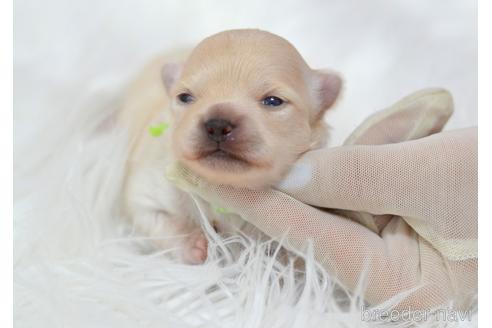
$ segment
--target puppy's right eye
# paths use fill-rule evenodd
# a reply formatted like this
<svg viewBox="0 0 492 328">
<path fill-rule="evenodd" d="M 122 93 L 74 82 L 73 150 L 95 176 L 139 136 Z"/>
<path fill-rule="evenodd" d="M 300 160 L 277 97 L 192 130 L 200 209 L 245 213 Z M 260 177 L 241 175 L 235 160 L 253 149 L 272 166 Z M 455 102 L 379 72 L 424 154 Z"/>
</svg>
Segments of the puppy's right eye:
<svg viewBox="0 0 492 328">
<path fill-rule="evenodd" d="M 187 93 L 182 93 L 177 96 L 177 97 L 180 102 L 186 104 L 188 104 L 194 101 L 194 97 L 191 94 Z"/>
<path fill-rule="evenodd" d="M 275 107 L 281 106 L 285 102 L 281 98 L 273 96 L 267 96 L 262 100 L 262 104 L 266 106 Z"/>
</svg>

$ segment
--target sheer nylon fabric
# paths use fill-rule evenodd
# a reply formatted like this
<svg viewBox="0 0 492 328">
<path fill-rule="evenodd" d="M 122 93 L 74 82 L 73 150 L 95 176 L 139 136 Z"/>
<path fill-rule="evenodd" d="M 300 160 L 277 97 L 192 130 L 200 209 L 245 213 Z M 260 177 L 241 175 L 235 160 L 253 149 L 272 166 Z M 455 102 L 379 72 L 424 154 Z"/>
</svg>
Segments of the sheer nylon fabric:
<svg viewBox="0 0 492 328">
<path fill-rule="evenodd" d="M 240 216 L 274 238 L 287 235 L 286 247 L 295 250 L 303 250 L 312 241 L 316 258 L 350 290 L 355 290 L 363 281 L 365 300 L 372 304 L 379 304 L 402 292 L 412 290 L 398 305 L 403 308 L 429 308 L 453 302 L 455 307 L 466 308 L 474 301 L 477 289 L 477 129 L 471 128 L 425 136 L 440 131 L 453 111 L 451 96 L 443 90 L 433 89 L 419 92 L 366 120 L 349 138 L 344 146 L 317 150 L 306 153 L 295 165 L 284 181 L 277 188 L 264 190 L 250 190 L 224 186 L 211 185 L 183 167 L 177 165 L 171 175 L 178 184 L 213 204 L 219 205 Z"/>
</svg>

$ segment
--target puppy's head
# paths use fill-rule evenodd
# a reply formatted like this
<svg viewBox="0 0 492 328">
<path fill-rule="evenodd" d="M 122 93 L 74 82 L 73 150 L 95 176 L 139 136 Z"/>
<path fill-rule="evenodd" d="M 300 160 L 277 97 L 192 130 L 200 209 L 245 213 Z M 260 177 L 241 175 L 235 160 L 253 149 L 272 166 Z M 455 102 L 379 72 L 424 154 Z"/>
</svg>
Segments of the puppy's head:
<svg viewBox="0 0 492 328">
<path fill-rule="evenodd" d="M 175 119 L 172 135 L 173 150 L 178 160 L 197 174 L 214 183 L 253 188 L 271 185 L 280 179 L 299 155 L 319 145 L 326 137 L 326 128 L 322 121 L 324 112 L 335 102 L 341 87 L 341 79 L 335 74 L 310 69 L 296 50 L 289 42 L 273 34 L 257 30 L 234 30 L 220 33 L 207 38 L 196 47 L 184 65 L 168 64 L 163 69 L 163 80 L 171 99 L 171 104 Z"/>
</svg>

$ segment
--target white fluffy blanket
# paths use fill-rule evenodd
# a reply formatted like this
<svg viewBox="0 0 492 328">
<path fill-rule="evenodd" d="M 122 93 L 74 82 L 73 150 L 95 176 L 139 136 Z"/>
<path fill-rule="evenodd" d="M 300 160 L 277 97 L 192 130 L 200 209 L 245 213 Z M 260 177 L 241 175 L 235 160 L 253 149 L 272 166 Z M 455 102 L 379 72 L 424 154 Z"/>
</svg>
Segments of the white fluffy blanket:
<svg viewBox="0 0 492 328">
<path fill-rule="evenodd" d="M 280 34 L 293 42 L 313 67 L 329 67 L 340 71 L 346 79 L 345 94 L 337 109 L 327 117 L 333 128 L 332 144 L 339 144 L 348 133 L 370 113 L 419 88 L 431 86 L 447 87 L 455 96 L 456 112 L 448 127 L 462 127 L 477 124 L 476 8 L 472 1 L 312 1 L 148 1 L 108 1 L 18 0 L 15 4 L 15 40 L 14 231 L 14 317 L 17 327 L 327 327 L 377 326 L 384 323 L 361 322 L 360 302 L 356 297 L 341 303 L 342 294 L 324 271 L 317 267 L 307 253 L 306 274 L 301 274 L 267 254 L 276 250 L 270 242 L 260 242 L 239 236 L 211 244 L 211 259 L 204 266 L 186 266 L 168 261 L 161 254 L 147 253 L 141 242 L 131 237 L 118 214 L 119 194 L 126 151 L 123 137 L 102 122 L 118 109 L 124 85 L 151 56 L 166 49 L 193 44 L 209 34 L 229 28 L 258 27 Z M 471 321 L 457 322 L 458 326 L 476 326 L 474 315 Z"/>
</svg>

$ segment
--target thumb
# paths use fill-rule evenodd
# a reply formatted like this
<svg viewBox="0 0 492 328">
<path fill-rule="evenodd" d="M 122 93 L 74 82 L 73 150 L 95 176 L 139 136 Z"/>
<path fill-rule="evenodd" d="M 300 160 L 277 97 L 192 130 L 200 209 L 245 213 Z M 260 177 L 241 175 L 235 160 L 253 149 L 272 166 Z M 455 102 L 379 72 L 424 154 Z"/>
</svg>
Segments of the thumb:
<svg viewBox="0 0 492 328">
<path fill-rule="evenodd" d="M 202 177 L 197 175 L 185 166 L 179 163 L 175 163 L 167 168 L 166 177 L 179 188 L 187 192 L 198 196 L 214 206 L 220 208 L 225 211 L 237 214 L 244 217 L 250 222 L 249 218 L 255 218 L 265 214 L 265 209 L 272 208 L 274 200 L 280 197 L 276 194 L 281 194 L 285 197 L 292 198 L 280 192 L 270 189 L 253 190 L 245 188 L 239 188 L 228 185 L 212 184 Z"/>
</svg>

